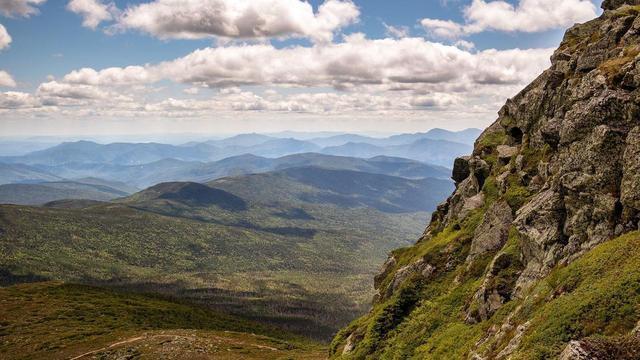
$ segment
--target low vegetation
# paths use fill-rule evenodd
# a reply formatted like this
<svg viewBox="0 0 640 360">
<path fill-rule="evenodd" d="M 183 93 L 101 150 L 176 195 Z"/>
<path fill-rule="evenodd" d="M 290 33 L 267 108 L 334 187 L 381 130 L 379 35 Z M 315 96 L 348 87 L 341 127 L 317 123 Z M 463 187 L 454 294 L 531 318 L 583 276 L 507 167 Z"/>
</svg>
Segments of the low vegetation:
<svg viewBox="0 0 640 360">
<path fill-rule="evenodd" d="M 144 356 L 154 358 L 191 354 L 200 358 L 223 359 L 231 358 L 256 359 L 297 358 L 323 359 L 325 352 L 319 345 L 275 329 L 201 308 L 146 295 L 117 292 L 95 287 L 48 282 L 17 285 L 0 289 L 0 357 L 4 359 L 40 359 L 63 358 L 124 358 Z"/>
</svg>

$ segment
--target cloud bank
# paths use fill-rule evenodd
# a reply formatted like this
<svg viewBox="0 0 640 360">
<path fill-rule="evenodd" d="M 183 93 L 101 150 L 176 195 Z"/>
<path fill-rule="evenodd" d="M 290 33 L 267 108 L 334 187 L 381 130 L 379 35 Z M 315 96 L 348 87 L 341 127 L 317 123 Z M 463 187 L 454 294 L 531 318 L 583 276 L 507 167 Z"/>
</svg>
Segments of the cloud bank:
<svg viewBox="0 0 640 360">
<path fill-rule="evenodd" d="M 531 33 L 566 27 L 593 19 L 597 16 L 597 10 L 594 4 L 589 0 L 520 0 L 517 6 L 501 0 L 496 1 L 474 0 L 464 10 L 465 23 L 461 24 L 452 21 L 427 18 L 421 20 L 421 24 L 430 35 L 440 38 L 452 39 L 489 30 L 508 32 L 522 32 Z"/>
</svg>

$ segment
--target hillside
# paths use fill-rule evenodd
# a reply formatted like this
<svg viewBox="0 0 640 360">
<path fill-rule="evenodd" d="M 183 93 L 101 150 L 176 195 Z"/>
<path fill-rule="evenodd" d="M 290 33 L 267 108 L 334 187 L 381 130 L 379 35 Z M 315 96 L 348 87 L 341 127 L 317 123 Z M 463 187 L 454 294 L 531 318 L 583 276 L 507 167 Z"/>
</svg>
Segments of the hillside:
<svg viewBox="0 0 640 360">
<path fill-rule="evenodd" d="M 421 233 L 421 224 L 435 206 L 436 199 L 451 191 L 452 183 L 436 179 L 414 180 L 381 175 L 314 168 L 298 168 L 277 172 L 220 179 L 207 185 L 196 183 L 162 183 L 111 204 L 66 202 L 49 204 L 43 208 L 0 206 L 0 264 L 2 282 L 9 284 L 31 279 L 46 279 L 118 287 L 132 290 L 164 293 L 227 312 L 286 328 L 313 337 L 327 339 L 343 324 L 366 310 L 373 289 L 365 279 L 374 275 L 376 266 L 392 248 L 409 245 L 410 240 Z M 334 183 L 340 176 L 351 178 L 353 183 Z M 408 196 L 417 192 L 425 196 L 415 198 Z"/>
<path fill-rule="evenodd" d="M 324 359 L 326 353 L 322 348 L 313 343 L 283 332 L 241 319 L 180 303 L 164 300 L 160 298 L 112 291 L 100 288 L 50 282 L 18 285 L 0 289 L 0 319 L 0 333 L 3 340 L 0 344 L 0 356 L 4 359 L 64 358 L 83 359 L 98 358 L 103 359 L 142 358 L 171 358 L 189 356 L 201 359 L 276 359 L 289 358 Z"/>
<path fill-rule="evenodd" d="M 0 184 L 19 183 L 33 183 L 49 181 L 55 181 L 62 180 L 62 178 L 54 175 L 42 170 L 29 166 L 21 164 L 8 164 L 0 163 Z"/>
<path fill-rule="evenodd" d="M 453 174 L 457 190 L 438 208 L 423 236 L 414 246 L 393 250 L 374 282 L 377 290 L 372 311 L 344 328 L 333 341 L 332 357 L 348 359 L 636 359 L 640 357 L 640 277 L 639 264 L 640 218 L 640 107 L 640 57 L 640 4 L 635 0 L 603 1 L 604 14 L 599 18 L 569 29 L 552 59 L 552 66 L 501 109 L 498 120 L 477 139 L 472 156 L 456 159 Z"/>
<path fill-rule="evenodd" d="M 8 184 L 0 185 L 0 204 L 39 205 L 54 201 L 66 199 L 80 199 L 89 200 L 106 201 L 126 196 L 131 193 L 118 188 L 131 189 L 130 187 L 118 184 L 110 186 L 106 185 L 111 183 L 95 179 L 89 179 L 88 183 L 72 181 L 63 181 L 47 182 L 35 184 Z"/>
</svg>

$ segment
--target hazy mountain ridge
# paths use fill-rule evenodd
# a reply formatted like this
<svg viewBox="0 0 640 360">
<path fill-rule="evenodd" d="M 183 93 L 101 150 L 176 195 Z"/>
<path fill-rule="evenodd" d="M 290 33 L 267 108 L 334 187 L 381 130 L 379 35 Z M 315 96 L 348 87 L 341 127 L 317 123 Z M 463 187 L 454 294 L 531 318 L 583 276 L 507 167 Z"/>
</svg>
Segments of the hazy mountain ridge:
<svg viewBox="0 0 640 360">
<path fill-rule="evenodd" d="M 39 205 L 59 200 L 74 199 L 106 201 L 126 196 L 132 193 L 123 190 L 116 184 L 112 186 L 104 185 L 109 182 L 94 183 L 96 182 L 89 183 L 78 181 L 57 181 L 32 184 L 6 184 L 0 185 L 0 204 Z"/>
<path fill-rule="evenodd" d="M 90 141 L 66 142 L 47 149 L 37 151 L 21 156 L 8 156 L 0 157 L 0 162 L 9 163 L 35 164 L 52 166 L 72 163 L 91 164 L 97 163 L 115 165 L 139 165 L 171 158 L 186 161 L 208 162 L 245 154 L 274 158 L 298 153 L 313 152 L 322 152 L 327 145 L 342 146 L 356 139 L 362 140 L 362 144 L 377 146 L 379 150 L 369 157 L 380 155 L 392 155 L 387 152 L 399 151 L 385 147 L 405 145 L 422 140 L 436 140 L 454 144 L 450 139 L 461 141 L 469 141 L 467 134 L 480 130 L 470 129 L 460 132 L 450 132 L 439 128 L 426 133 L 394 136 L 387 138 L 373 138 L 350 134 L 307 140 L 300 140 L 292 138 L 279 138 L 257 134 L 244 134 L 225 139 L 202 142 L 192 142 L 181 146 L 157 143 L 118 143 L 100 144 Z M 342 155 L 353 156 L 343 151 Z M 434 148 L 433 151 L 443 151 Z"/>
</svg>

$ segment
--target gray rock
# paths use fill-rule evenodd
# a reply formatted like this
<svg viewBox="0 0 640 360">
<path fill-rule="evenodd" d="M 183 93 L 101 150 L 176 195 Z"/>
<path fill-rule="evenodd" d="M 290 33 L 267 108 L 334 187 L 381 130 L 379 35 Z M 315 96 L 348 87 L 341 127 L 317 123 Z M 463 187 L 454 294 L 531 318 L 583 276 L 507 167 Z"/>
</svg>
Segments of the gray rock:
<svg viewBox="0 0 640 360">
<path fill-rule="evenodd" d="M 517 155 L 518 153 L 519 148 L 517 146 L 499 145 L 497 148 L 498 154 L 498 158 L 504 163 L 508 163 L 511 159 L 513 157 Z"/>
<path fill-rule="evenodd" d="M 602 9 L 607 10 L 614 10 L 624 5 L 640 5 L 640 0 L 604 0 L 602 4 Z"/>
<path fill-rule="evenodd" d="M 464 181 L 470 174 L 469 159 L 470 159 L 469 155 L 464 157 L 460 157 L 455 159 L 454 164 L 452 175 L 452 179 L 457 183 Z"/>
<path fill-rule="evenodd" d="M 628 135 L 626 141 L 626 146 L 623 159 L 623 174 L 621 186 L 621 201 L 624 206 L 640 211 L 640 126 L 636 126 Z"/>
<path fill-rule="evenodd" d="M 420 276 L 425 279 L 429 278 L 433 275 L 435 271 L 435 267 L 427 263 L 426 263 L 424 259 L 421 259 L 413 263 L 405 266 L 397 270 L 385 293 L 385 298 L 391 297 L 410 276 L 416 275 Z"/>
<path fill-rule="evenodd" d="M 496 251 L 503 247 L 508 237 L 510 227 L 513 220 L 512 211 L 509 205 L 503 201 L 498 201 L 491 205 L 487 210 L 480 225 L 476 228 L 467 261 L 471 261 L 478 256 L 488 252 Z"/>
</svg>

